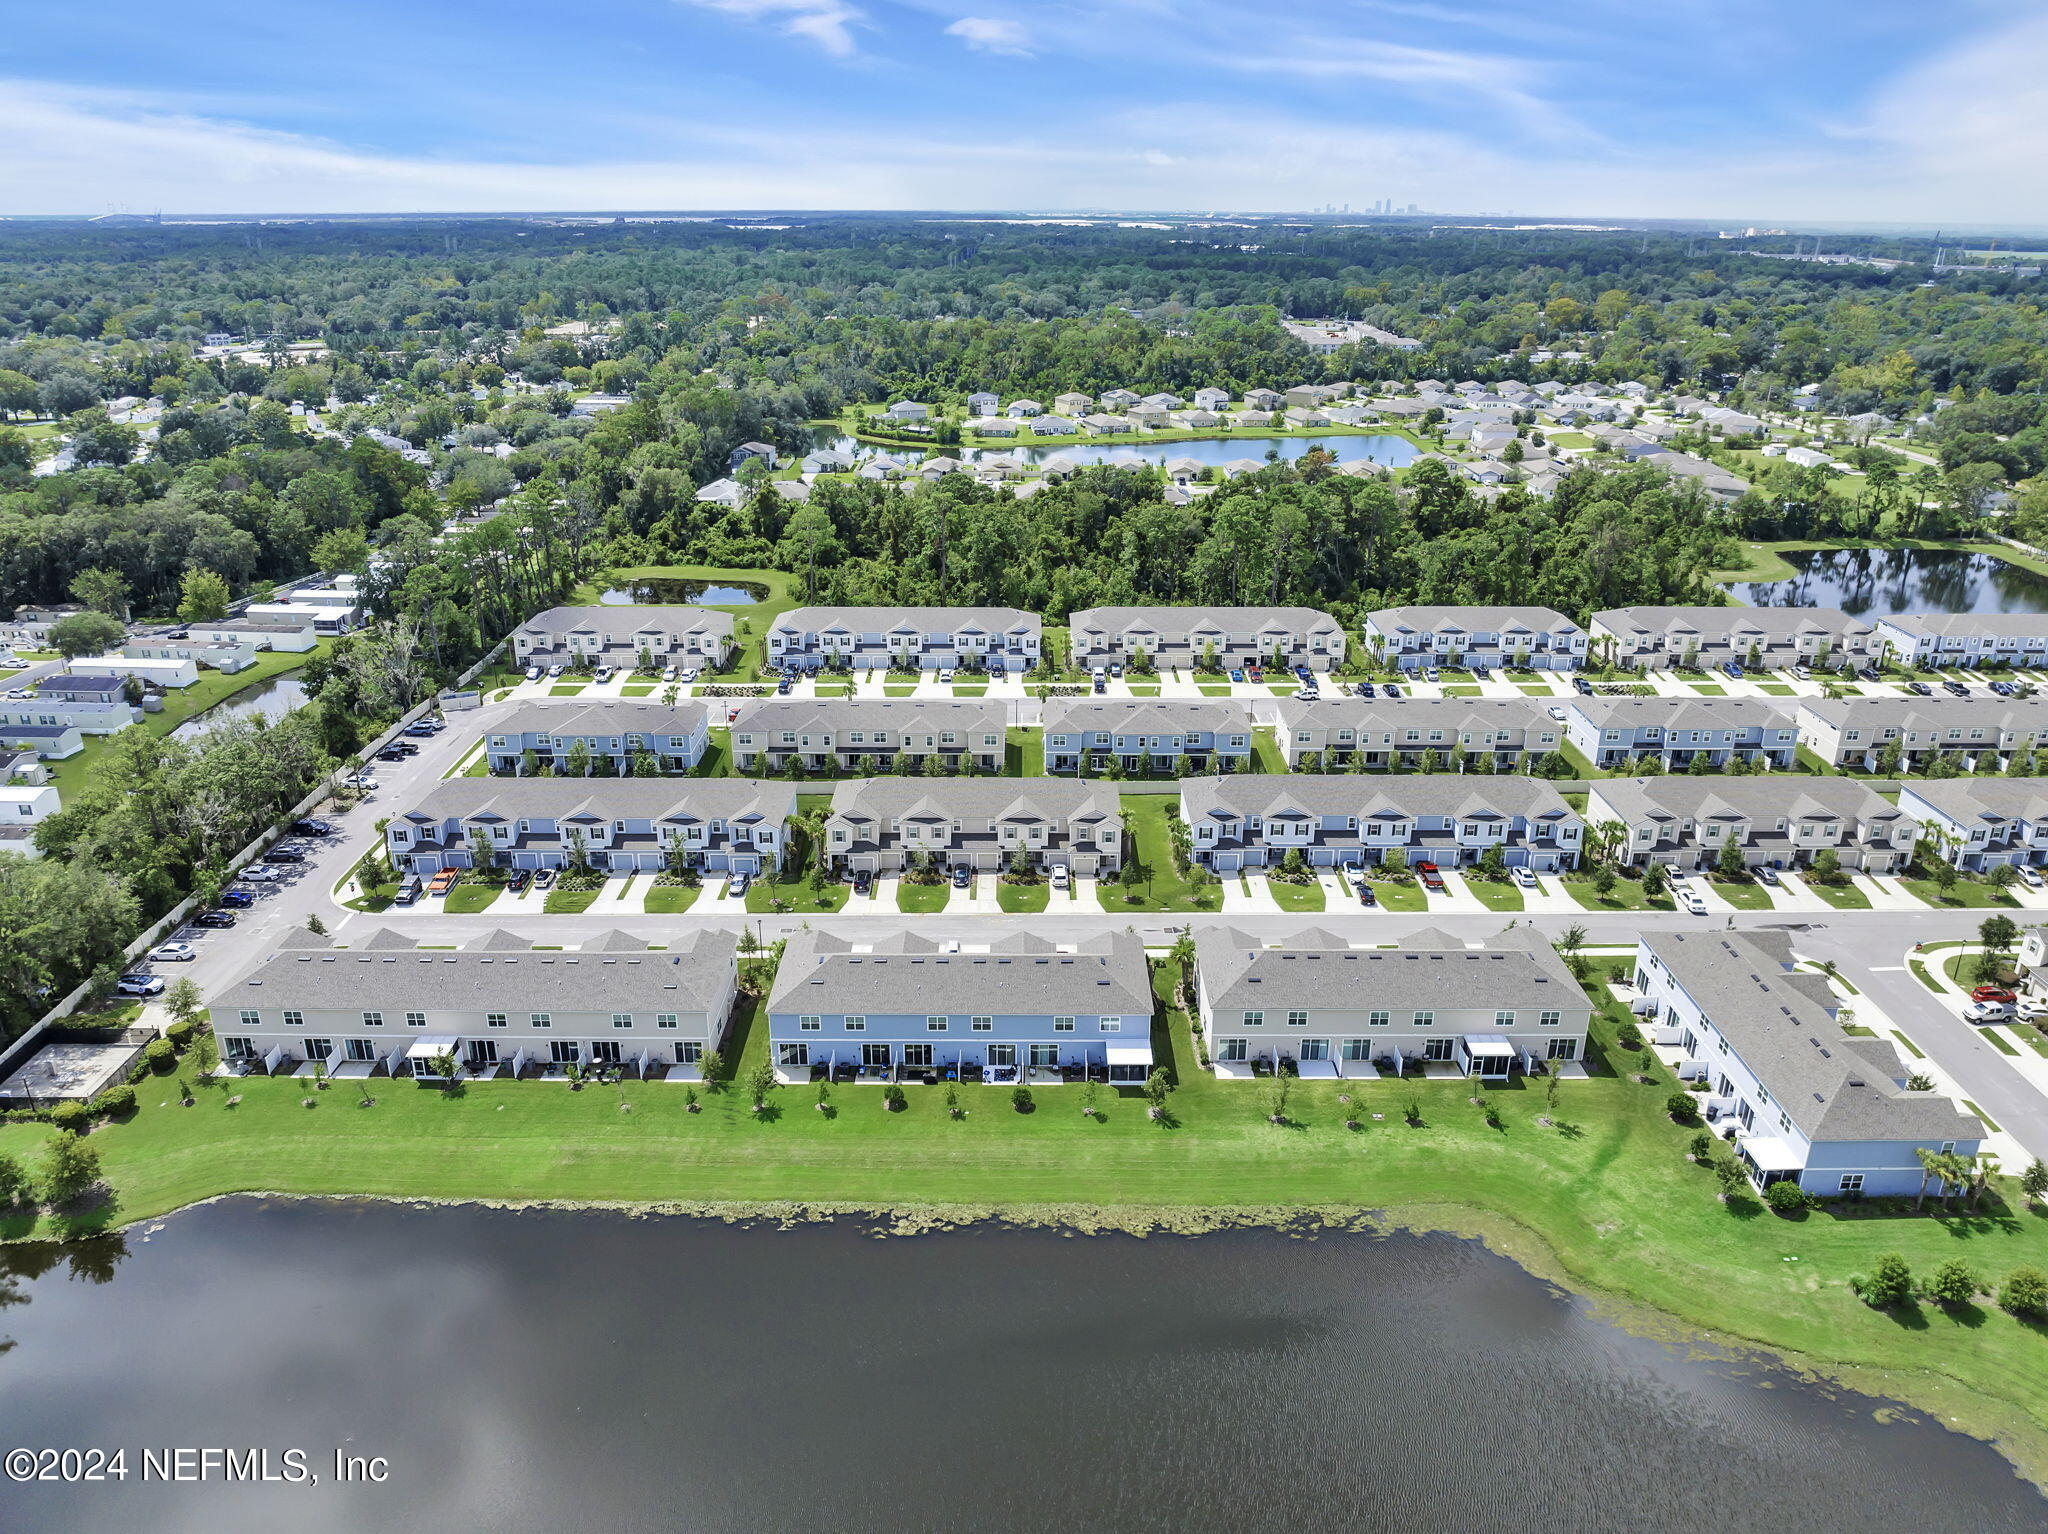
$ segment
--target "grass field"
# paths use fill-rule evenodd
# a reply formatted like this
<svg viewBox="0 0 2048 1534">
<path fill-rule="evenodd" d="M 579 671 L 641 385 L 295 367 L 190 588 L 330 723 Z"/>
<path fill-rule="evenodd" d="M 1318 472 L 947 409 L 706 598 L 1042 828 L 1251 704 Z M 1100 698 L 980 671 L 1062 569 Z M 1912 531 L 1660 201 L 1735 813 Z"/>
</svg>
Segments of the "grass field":
<svg viewBox="0 0 2048 1534">
<path fill-rule="evenodd" d="M 1133 886 L 1106 879 L 1098 885 L 1098 896 L 1103 908 L 1111 912 L 1175 910 L 1220 910 L 1222 898 L 1217 884 L 1204 884 L 1198 896 L 1188 880 L 1175 870 L 1167 813 L 1170 797 L 1162 795 L 1129 795 L 1122 801 L 1133 842 L 1127 853 L 1140 866 L 1145 878 Z"/>
<path fill-rule="evenodd" d="M 1747 1198 L 1725 1205 L 1663 1108 L 1672 1081 L 1652 1063 L 1647 1085 L 1607 1063 L 1621 1010 L 1601 992 L 1591 1079 L 1559 1083 L 1554 1109 L 1539 1082 L 1486 1090 L 1501 1127 L 1489 1127 L 1468 1080 L 1295 1083 L 1278 1126 L 1267 1084 L 1218 1082 L 1196 1068 L 1189 1035 L 1173 1013 L 1154 1030 L 1154 1048 L 1179 1080 L 1164 1123 L 1152 1123 L 1130 1090 L 1103 1093 L 1100 1122 L 1069 1112 L 1013 1113 L 1004 1088 L 960 1087 L 965 1119 L 949 1120 L 938 1092 L 911 1087 L 905 1112 L 885 1114 L 879 1094 L 839 1087 L 830 1116 L 811 1111 L 811 1088 L 778 1089 L 757 1117 L 741 1092 L 703 1093 L 703 1113 L 687 1114 L 682 1087 L 630 1082 L 575 1092 L 535 1084 L 479 1083 L 446 1094 L 379 1079 L 366 1109 L 353 1083 L 312 1095 L 303 1081 L 253 1079 L 198 1088 L 195 1108 L 177 1108 L 169 1082 L 145 1082 L 133 1117 L 93 1136 L 116 1198 L 92 1223 L 142 1220 L 203 1198 L 238 1191 L 367 1194 L 401 1198 L 948 1205 L 967 1213 L 1017 1206 L 1103 1206 L 1137 1219 L 1219 1207 L 1381 1210 L 1389 1223 L 1481 1236 L 1544 1276 L 1605 1297 L 1646 1328 L 1677 1323 L 1823 1365 L 1859 1388 L 1904 1397 L 1968 1429 L 1989 1434 L 2036 1476 L 2048 1468 L 2048 1335 L 1984 1304 L 1881 1312 L 1862 1305 L 1847 1286 L 1883 1252 L 1900 1251 L 1919 1275 L 1958 1255 L 1993 1281 L 2021 1264 L 2048 1268 L 2048 1219 L 1993 1196 L 1976 1214 L 1879 1216 L 1858 1205 L 1784 1220 Z M 751 1008 L 741 1009 L 728 1050 L 741 1073 L 764 1057 L 766 1041 Z M 35 1162 L 51 1128 L 0 1125 L 0 1150 Z M 3 1227 L 9 1236 L 51 1233 L 50 1222 L 21 1211 Z"/>
<path fill-rule="evenodd" d="M 944 911 L 952 893 L 951 885 L 944 882 L 926 885 L 899 880 L 897 886 L 897 907 L 902 912 L 929 914 Z"/>
<path fill-rule="evenodd" d="M 645 914 L 678 914 L 688 910 L 702 894 L 701 887 L 674 885 L 654 885 L 648 889 L 644 903 Z"/>
<path fill-rule="evenodd" d="M 1498 883 L 1475 876 L 1466 876 L 1466 886 L 1475 897 L 1490 910 L 1497 912 L 1519 912 L 1525 909 L 1526 902 L 1523 891 L 1511 882 Z"/>
<path fill-rule="evenodd" d="M 1325 910 L 1326 896 L 1319 882 L 1295 884 L 1276 879 L 1268 879 L 1265 884 L 1282 910 L 1292 912 L 1319 912 Z"/>
<path fill-rule="evenodd" d="M 999 883 L 997 887 L 998 904 L 1004 912 L 1018 914 L 1036 913 L 1046 910 L 1050 904 L 1051 892 L 1049 885 L 1042 882 L 1025 885 Z"/>
</svg>

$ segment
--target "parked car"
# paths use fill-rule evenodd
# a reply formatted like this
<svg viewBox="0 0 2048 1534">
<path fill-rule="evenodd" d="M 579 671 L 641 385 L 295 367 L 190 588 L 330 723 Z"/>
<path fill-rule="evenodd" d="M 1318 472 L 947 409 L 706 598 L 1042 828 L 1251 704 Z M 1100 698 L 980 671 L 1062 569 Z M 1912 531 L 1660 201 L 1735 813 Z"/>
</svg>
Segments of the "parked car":
<svg viewBox="0 0 2048 1534">
<path fill-rule="evenodd" d="M 379 787 L 379 780 L 369 773 L 357 773 L 349 776 L 343 780 L 345 786 L 362 793 L 372 792 Z"/>
<path fill-rule="evenodd" d="M 244 909 L 253 906 L 255 898 L 251 892 L 229 889 L 220 894 L 217 902 L 221 907 L 233 909 Z"/>
<path fill-rule="evenodd" d="M 1314 681 L 1314 674 L 1310 668 L 1305 665 L 1299 665 L 1294 668 L 1294 674 L 1298 680 L 1306 684 Z"/>
<path fill-rule="evenodd" d="M 1404 696 L 1401 688 L 1394 683 L 1382 683 L 1382 693 L 1389 698 L 1399 698 Z"/>
<path fill-rule="evenodd" d="M 277 881 L 283 877 L 281 870 L 261 864 L 256 864 L 241 869 L 236 877 L 246 881 L 260 883 Z"/>
<path fill-rule="evenodd" d="M 610 682 L 616 674 L 614 668 L 607 666 L 596 668 L 593 677 L 593 681 L 600 684 Z"/>
<path fill-rule="evenodd" d="M 1317 688 L 1313 686 L 1304 686 L 1296 689 L 1292 697 L 1299 701 L 1318 701 L 1320 696 Z"/>
<path fill-rule="evenodd" d="M 564 663 L 556 663 L 549 666 L 547 670 L 548 679 L 558 679 L 563 675 L 565 668 Z"/>
<path fill-rule="evenodd" d="M 1811 670 L 1807 665 L 1799 664 L 1792 667 L 1790 673 L 1795 680 L 1804 681 L 1811 679 Z"/>
<path fill-rule="evenodd" d="M 700 674 L 699 668 L 693 667 L 684 667 L 680 673 L 679 680 L 683 682 L 688 683 L 696 681 Z"/>
<path fill-rule="evenodd" d="M 751 881 L 749 875 L 743 872 L 733 874 L 729 880 L 727 892 L 730 897 L 743 897 L 747 892 Z"/>
<path fill-rule="evenodd" d="M 2011 989 L 1993 984 L 1983 984 L 1973 988 L 1970 994 L 1973 1001 L 2010 1003 L 2016 1001 L 2016 994 Z"/>
<path fill-rule="evenodd" d="M 550 867 L 544 867 L 535 871 L 533 877 L 533 885 L 536 890 L 543 890 L 549 888 L 555 883 L 557 876 L 557 870 Z"/>
<path fill-rule="evenodd" d="M 1423 679 L 1432 683 L 1440 681 L 1440 672 L 1438 668 L 1432 666 L 1422 668 L 1421 674 Z"/>
<path fill-rule="evenodd" d="M 1725 675 L 1732 679 L 1742 679 L 1745 673 L 1743 667 L 1738 663 L 1731 661 L 1723 664 L 1722 669 Z"/>
<path fill-rule="evenodd" d="M 427 893 L 432 896 L 443 896 L 460 880 L 461 871 L 453 868 L 445 868 L 434 873 L 427 886 Z"/>
<path fill-rule="evenodd" d="M 2048 998 L 2031 996 L 2019 1000 L 2016 1005 L 2017 1015 L 2022 1019 L 2030 1021 L 2039 1021 L 2048 1018 Z"/>
<path fill-rule="evenodd" d="M 1973 1023 L 1993 1023 L 2008 1020 L 2013 1014 L 2013 1007 L 2010 1003 L 1993 1001 L 1980 1001 L 1969 1004 L 1964 1011 L 1964 1019 Z"/>
<path fill-rule="evenodd" d="M 1988 684 L 1991 691 L 1998 696 L 2010 697 L 2015 695 L 2016 689 L 2012 683 L 2004 681 L 1994 681 Z"/>
<path fill-rule="evenodd" d="M 1585 678 L 1575 677 L 1572 684 L 1576 692 L 1582 695 L 1592 695 L 1594 690 L 1592 686 Z"/>
<path fill-rule="evenodd" d="M 1681 907 L 1689 914 L 1697 916 L 1705 916 L 1708 909 L 1701 893 L 1689 887 L 1676 891 L 1676 896 Z"/>
<path fill-rule="evenodd" d="M 1246 681 L 1246 675 L 1242 668 L 1234 668 L 1229 671 L 1228 675 L 1230 682 L 1239 683 Z"/>
<path fill-rule="evenodd" d="M 1119 678 L 1124 675 L 1124 665 L 1120 662 L 1112 661 L 1107 664 L 1107 670 L 1110 676 Z"/>
<path fill-rule="evenodd" d="M 236 917 L 224 910 L 209 910 L 197 914 L 190 918 L 190 924 L 197 927 L 219 929 L 230 928 L 236 925 Z"/>
<path fill-rule="evenodd" d="M 868 895 L 873 887 L 874 875 L 872 871 L 865 869 L 853 871 L 851 882 L 855 893 L 864 896 Z"/>
<path fill-rule="evenodd" d="M 2029 888 L 2042 888 L 2045 882 L 2041 873 L 2033 867 L 2021 865 L 2016 870 L 2020 882 Z"/>
<path fill-rule="evenodd" d="M 532 870 L 512 870 L 508 875 L 506 883 L 507 889 L 515 894 L 524 892 L 532 882 Z"/>
<path fill-rule="evenodd" d="M 956 865 L 950 872 L 950 878 L 952 886 L 957 889 L 967 889 L 971 882 L 971 875 L 969 869 L 963 865 Z"/>
<path fill-rule="evenodd" d="M 954 680 L 954 671 L 950 668 L 941 668 L 938 672 L 936 680 L 943 684 L 951 684 Z"/>
<path fill-rule="evenodd" d="M 665 682 L 673 682 L 678 680 L 680 670 L 674 665 L 668 665 L 663 668 L 660 674 L 660 679 Z"/>
<path fill-rule="evenodd" d="M 1053 867 L 1050 873 L 1050 883 L 1053 890 L 1065 890 L 1069 888 L 1071 880 L 1070 872 L 1066 865 L 1060 864 Z"/>
<path fill-rule="evenodd" d="M 324 837 L 332 833 L 333 827 L 331 823 L 323 819 L 315 818 L 303 818 L 292 822 L 290 829 L 296 834 L 314 837 Z"/>
<path fill-rule="evenodd" d="M 1357 885 L 1358 898 L 1361 905 L 1365 907 L 1376 907 L 1378 903 L 1376 894 L 1370 883 L 1361 876 Z"/>
<path fill-rule="evenodd" d="M 382 749 L 375 753 L 374 759 L 393 763 L 402 762 L 407 759 L 408 753 L 395 744 Z"/>
<path fill-rule="evenodd" d="M 1446 888 L 1441 872 L 1436 864 L 1425 861 L 1416 865 L 1416 872 L 1421 882 L 1426 888 L 1441 892 Z"/>
<path fill-rule="evenodd" d="M 160 945 L 150 951 L 148 957 L 151 962 L 189 962 L 197 958 L 197 950 L 189 943 L 178 941 Z"/>
<path fill-rule="evenodd" d="M 1762 884 L 1774 886 L 1779 884 L 1779 875 L 1776 869 L 1768 865 L 1757 867 L 1756 876 Z"/>
<path fill-rule="evenodd" d="M 394 905 L 410 905 L 416 902 L 423 892 L 423 884 L 418 876 L 408 876 L 401 881 L 394 897 Z"/>
<path fill-rule="evenodd" d="M 1538 880 L 1533 871 L 1524 865 L 1517 865 L 1511 869 L 1512 880 L 1519 886 L 1525 889 L 1533 889 L 1538 887 Z"/>
<path fill-rule="evenodd" d="M 787 695 L 791 693 L 793 688 L 793 678 L 784 675 L 779 681 L 776 688 L 777 695 Z"/>
<path fill-rule="evenodd" d="M 1372 682 L 1358 682 L 1354 688 L 1355 695 L 1362 698 L 1370 698 L 1375 696 L 1375 688 Z"/>
<path fill-rule="evenodd" d="M 1094 694 L 1106 694 L 1106 678 L 1099 675 L 1093 679 L 1092 690 Z"/>
<path fill-rule="evenodd" d="M 1249 681 L 1256 684 L 1264 682 L 1264 674 L 1262 668 L 1255 666 L 1246 667 L 1246 676 Z"/>
<path fill-rule="evenodd" d="M 151 997 L 161 994 L 166 988 L 165 983 L 161 978 L 146 974 L 123 975 L 117 982 L 115 989 L 118 995 L 137 997 Z"/>
<path fill-rule="evenodd" d="M 276 864 L 291 864 L 305 862 L 305 855 L 302 850 L 286 845 L 269 848 L 263 855 L 265 862 Z"/>
<path fill-rule="evenodd" d="M 1959 698 L 1966 698 L 1971 695 L 1968 687 L 1958 682 L 1952 681 L 1945 681 L 1941 684 L 1944 691 Z"/>
<path fill-rule="evenodd" d="M 23 688 L 16 688 L 8 690 L 6 697 L 12 700 L 23 700 L 34 699 L 37 695 L 33 689 Z"/>
<path fill-rule="evenodd" d="M 1546 712 L 1551 719 L 1558 721 L 1565 721 L 1566 713 L 1562 706 L 1552 705 L 1547 708 Z"/>
<path fill-rule="evenodd" d="M 538 665 L 533 665 L 526 668 L 524 675 L 527 681 L 540 681 L 546 674 L 544 668 Z"/>
</svg>

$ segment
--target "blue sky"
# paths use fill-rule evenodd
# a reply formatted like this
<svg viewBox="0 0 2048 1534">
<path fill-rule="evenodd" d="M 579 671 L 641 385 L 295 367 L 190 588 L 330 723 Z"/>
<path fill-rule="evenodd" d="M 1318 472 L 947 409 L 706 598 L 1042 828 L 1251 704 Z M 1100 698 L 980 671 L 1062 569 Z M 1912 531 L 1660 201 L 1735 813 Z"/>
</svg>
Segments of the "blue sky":
<svg viewBox="0 0 2048 1534">
<path fill-rule="evenodd" d="M 0 29 L 0 213 L 138 210 L 269 212 L 694 207 L 1288 209 L 1390 198 L 1436 210 L 1782 221 L 2048 222 L 2048 10 L 2013 0 L 1573 0 L 1335 0 L 1292 6 L 1213 0 L 497 0 L 488 5 L 354 0 L 328 7 L 155 0 L 31 6 L 16 0 Z"/>
</svg>

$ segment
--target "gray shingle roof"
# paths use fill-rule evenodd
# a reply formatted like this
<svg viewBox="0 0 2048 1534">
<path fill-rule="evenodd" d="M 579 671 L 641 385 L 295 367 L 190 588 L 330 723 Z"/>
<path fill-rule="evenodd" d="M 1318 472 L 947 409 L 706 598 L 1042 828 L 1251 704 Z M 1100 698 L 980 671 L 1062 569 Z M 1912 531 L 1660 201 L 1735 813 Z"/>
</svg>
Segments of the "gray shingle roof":
<svg viewBox="0 0 2048 1534">
<path fill-rule="evenodd" d="M 1032 816 L 1063 825 L 1082 815 L 1113 822 L 1120 814 L 1120 798 L 1112 785 L 1061 777 L 1005 778 L 932 778 L 888 776 L 844 781 L 834 787 L 831 813 L 888 820 L 912 816 L 924 808 L 950 819 L 1000 820 L 1017 816 Z"/>
<path fill-rule="evenodd" d="M 1553 609 L 1537 606 L 1445 606 L 1410 606 L 1373 611 L 1367 618 L 1382 633 L 1409 631 L 1429 634 L 1452 626 L 1468 631 L 1513 633 L 1519 629 L 1539 633 L 1580 633 L 1580 625 Z"/>
<path fill-rule="evenodd" d="M 972 699 L 938 700 L 770 697 L 741 705 L 733 726 L 736 731 L 771 732 L 835 732 L 853 729 L 902 731 L 1003 732 L 1007 725 L 1008 710 L 1003 703 Z"/>
<path fill-rule="evenodd" d="M 1729 932 L 1690 933 L 1657 931 L 1641 940 L 1734 1048 L 1777 1103 L 1811 1141 L 1977 1140 L 1986 1133 L 1981 1123 L 1942 1095 L 1904 1092 L 1890 1076 L 1900 1064 L 1887 1048 L 1868 1053 L 1871 1042 L 1845 1039 L 1827 1005 L 1825 981 L 1789 971 L 1789 940 Z"/>
<path fill-rule="evenodd" d="M 601 634 L 608 645 L 631 645 L 640 633 L 652 630 L 667 634 L 707 633 L 730 638 L 735 629 L 731 614 L 688 605 L 559 606 L 536 615 L 518 628 L 521 633 L 558 642 L 570 632 Z"/>
<path fill-rule="evenodd" d="M 1308 607 L 1288 606 L 1118 606 L 1077 610 L 1069 618 L 1072 628 L 1119 633 L 1134 627 L 1147 627 L 1163 635 L 1183 635 L 1205 625 L 1222 632 L 1254 632 L 1268 628 L 1276 632 L 1303 633 L 1330 633 L 1342 628 L 1329 613 Z"/>
<path fill-rule="evenodd" d="M 1795 721 L 1791 713 L 1775 699 L 1727 697 L 1624 696 L 1616 697 L 1579 695 L 1565 701 L 1565 707 L 1600 728 L 1704 730 L 1794 729 Z"/>
<path fill-rule="evenodd" d="M 1901 787 L 1954 822 L 2022 819 L 2035 822 L 2048 818 L 2048 781 L 2039 778 L 1963 777 L 1951 779 L 1915 779 Z"/>
<path fill-rule="evenodd" d="M 1600 780 L 1592 791 L 1632 825 L 1656 818 L 1686 817 L 1697 820 L 1732 815 L 1751 821 L 1782 816 L 1792 819 L 1814 816 L 1830 816 L 1865 824 L 1901 818 L 1897 808 L 1860 782 L 1851 779 L 1803 776 L 1686 776 Z"/>
<path fill-rule="evenodd" d="M 1149 973 L 1141 941 L 1131 932 L 1105 931 L 1062 944 L 1021 927 L 988 931 L 949 953 L 946 943 L 906 929 L 864 940 L 818 931 L 801 931 L 788 940 L 768 1006 L 774 1014 L 1116 1015 L 1149 1014 L 1152 1007 Z"/>
<path fill-rule="evenodd" d="M 1532 698 L 1511 699 L 1429 698 L 1370 699 L 1339 696 L 1310 701 L 1291 698 L 1278 699 L 1274 709 L 1283 729 L 1443 730 L 1491 735 L 1503 731 L 1525 731 L 1550 721 L 1546 705 Z"/>
<path fill-rule="evenodd" d="M 1992 728 L 2033 734 L 2048 729 L 2048 699 L 1859 696 L 1836 699 L 1801 698 L 1799 710 L 1838 727 L 1934 731 L 1959 728 L 1981 732 Z"/>
<path fill-rule="evenodd" d="M 1182 779 L 1181 794 L 1189 821 L 1217 811 L 1271 817 L 1292 813 L 1312 816 L 1355 815 L 1486 817 L 1569 820 L 1577 818 L 1552 785 L 1526 777 L 1442 773 L 1393 776 L 1352 774 L 1233 774 Z"/>
<path fill-rule="evenodd" d="M 702 820 L 743 821 L 752 816 L 778 823 L 795 813 L 795 792 L 792 786 L 744 779 L 682 778 L 456 777 L 433 784 L 403 815 L 404 820 L 437 824 L 495 814 L 508 819 L 541 818 L 560 820 L 581 812 L 599 819 Z"/>
<path fill-rule="evenodd" d="M 1221 1011 L 1282 1009 L 1294 1004 L 1322 1008 L 1396 1011 L 1506 1008 L 1590 1013 L 1590 1004 L 1566 965 L 1547 944 L 1529 947 L 1490 944 L 1475 950 L 1454 941 L 1416 946 L 1413 938 L 1394 948 L 1355 948 L 1331 932 L 1309 928 L 1276 949 L 1234 928 L 1214 926 L 1197 929 L 1197 961 L 1212 1008 Z M 1443 936 L 1425 931 L 1417 937 Z"/>
<path fill-rule="evenodd" d="M 858 633 L 887 633 L 895 630 L 920 633 L 975 631 L 994 633 L 1040 630 L 1040 617 L 1011 607 L 808 606 L 793 609 L 774 620 L 772 630 L 789 633 L 824 633 L 836 628 Z"/>
<path fill-rule="evenodd" d="M 687 736 L 695 733 L 706 724 L 711 706 L 698 700 L 679 700 L 675 706 L 627 699 L 589 702 L 538 702 L 525 704 L 485 733 L 512 736 L 528 733 L 559 735 L 623 735 L 628 733 Z"/>
<path fill-rule="evenodd" d="M 1741 643 L 1753 634 L 1766 643 L 1802 634 L 1825 634 L 1835 636 L 1868 636 L 1872 631 L 1869 624 L 1835 608 L 1719 606 L 1638 606 L 1594 612 L 1593 620 L 1613 633 L 1652 636 L 1680 636 L 1695 634 L 1705 638 L 1733 633 Z"/>
<path fill-rule="evenodd" d="M 1159 699 L 1097 700 L 1090 698 L 1052 698 L 1044 704 L 1044 727 L 1047 732 L 1108 732 L 1124 734 L 1177 734 L 1240 731 L 1249 734 L 1252 722 L 1248 708 L 1239 702 L 1203 702 Z"/>
</svg>

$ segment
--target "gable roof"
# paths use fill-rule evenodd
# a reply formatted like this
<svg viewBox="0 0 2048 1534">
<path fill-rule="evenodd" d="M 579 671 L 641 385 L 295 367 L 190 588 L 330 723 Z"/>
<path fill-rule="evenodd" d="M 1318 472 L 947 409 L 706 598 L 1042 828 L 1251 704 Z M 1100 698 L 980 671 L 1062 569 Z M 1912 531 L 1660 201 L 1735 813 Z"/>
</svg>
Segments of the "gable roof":
<svg viewBox="0 0 2048 1534">
<path fill-rule="evenodd" d="M 818 930 L 802 930 L 788 938 L 768 1005 L 771 1014 L 993 1015 L 1074 1016 L 1150 1014 L 1154 1007 L 1143 943 L 1130 931 L 1100 931 L 1069 941 L 1056 941 L 1023 928 L 991 927 L 964 941 L 940 940 L 907 928 L 861 939 Z"/>
</svg>

